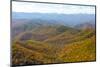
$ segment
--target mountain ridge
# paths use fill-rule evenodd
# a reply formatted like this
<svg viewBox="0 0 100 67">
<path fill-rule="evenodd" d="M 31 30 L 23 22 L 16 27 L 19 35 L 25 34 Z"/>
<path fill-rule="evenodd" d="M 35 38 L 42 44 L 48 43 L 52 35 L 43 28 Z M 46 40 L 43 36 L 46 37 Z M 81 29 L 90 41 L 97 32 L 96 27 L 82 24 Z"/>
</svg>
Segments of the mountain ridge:
<svg viewBox="0 0 100 67">
<path fill-rule="evenodd" d="M 15 19 L 24 19 L 33 20 L 37 19 L 41 20 L 50 21 L 51 19 L 52 22 L 55 21 L 60 23 L 63 24 L 73 26 L 71 25 L 76 25 L 80 23 L 88 22 L 92 22 L 95 23 L 95 14 L 63 14 L 49 13 L 24 13 L 20 12 L 18 13 L 14 12 L 13 14 L 12 12 L 12 18 L 13 16 L 12 20 Z M 60 21 L 61 22 L 59 22 L 59 21 Z"/>
</svg>

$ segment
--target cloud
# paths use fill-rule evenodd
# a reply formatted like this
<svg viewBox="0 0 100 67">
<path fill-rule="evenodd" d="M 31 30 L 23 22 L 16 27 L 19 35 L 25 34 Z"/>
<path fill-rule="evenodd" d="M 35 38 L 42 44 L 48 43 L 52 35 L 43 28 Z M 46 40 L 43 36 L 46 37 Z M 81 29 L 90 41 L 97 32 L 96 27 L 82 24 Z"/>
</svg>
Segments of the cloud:
<svg viewBox="0 0 100 67">
<path fill-rule="evenodd" d="M 36 12 L 43 13 L 57 13 L 70 14 L 78 14 L 82 13 L 83 15 L 83 13 L 90 14 L 95 14 L 95 7 L 93 6 L 86 6 L 72 5 L 68 5 L 56 4 L 52 4 L 40 3 L 36 3 L 22 2 L 12 2 L 12 11 L 15 12 L 23 12 L 32 13 Z"/>
</svg>

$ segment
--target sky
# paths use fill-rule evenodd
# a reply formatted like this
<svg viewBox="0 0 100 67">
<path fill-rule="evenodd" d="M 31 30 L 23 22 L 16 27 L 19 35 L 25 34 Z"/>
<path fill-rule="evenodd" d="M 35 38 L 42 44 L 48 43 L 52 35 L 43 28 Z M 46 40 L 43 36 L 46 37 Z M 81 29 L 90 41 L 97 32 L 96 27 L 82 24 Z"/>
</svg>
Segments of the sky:
<svg viewBox="0 0 100 67">
<path fill-rule="evenodd" d="M 95 14 L 95 7 L 93 6 L 85 6 L 73 5 L 69 5 L 57 4 L 53 4 L 41 3 L 37 3 L 23 2 L 12 2 L 12 12 L 18 12 L 31 13 L 52 13 L 65 14 Z"/>
</svg>

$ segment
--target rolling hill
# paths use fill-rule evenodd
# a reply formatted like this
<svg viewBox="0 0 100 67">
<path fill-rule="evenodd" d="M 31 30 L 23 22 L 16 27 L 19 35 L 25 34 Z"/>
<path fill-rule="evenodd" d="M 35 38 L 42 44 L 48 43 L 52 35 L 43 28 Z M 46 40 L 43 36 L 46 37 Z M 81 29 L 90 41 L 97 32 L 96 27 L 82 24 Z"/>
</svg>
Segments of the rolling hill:
<svg viewBox="0 0 100 67">
<path fill-rule="evenodd" d="M 28 65 L 30 65 L 35 64 L 33 65 L 42 64 L 60 63 L 65 62 L 72 62 L 89 61 L 95 61 L 96 59 L 96 41 L 95 25 L 94 21 L 92 22 L 85 22 L 82 20 L 81 19 L 82 23 L 79 23 L 80 21 L 76 19 L 78 24 L 76 24 L 76 20 L 75 22 L 74 25 L 70 26 L 70 25 L 64 22 L 66 21 L 67 23 L 67 18 L 66 20 L 63 16 L 63 19 L 65 19 L 65 21 L 63 21 L 60 19 L 62 21 L 56 20 L 52 20 L 56 18 L 52 17 L 51 19 L 51 16 L 53 16 L 53 14 L 50 16 L 49 14 L 48 16 L 50 20 L 47 19 L 46 18 L 47 16 L 43 14 L 44 18 L 44 19 L 40 19 L 37 14 L 36 14 L 38 18 L 32 19 L 34 16 L 31 14 L 25 14 L 23 15 L 33 16 L 33 17 L 29 19 L 24 19 L 27 17 L 20 16 L 21 19 L 18 19 L 18 15 L 17 17 L 15 14 L 15 18 L 17 18 L 17 19 L 13 19 L 12 22 L 12 32 L 11 30 L 12 38 L 12 62 L 13 66 Z M 71 19 L 73 19 L 74 18 L 72 16 L 69 17 L 72 17 Z M 72 21 L 74 22 L 75 21 L 71 20 L 70 22 Z M 62 15 L 58 15 L 60 16 L 62 17 Z M 64 16 L 66 16 L 65 14 Z M 76 17 L 75 15 L 74 17 Z M 45 18 L 46 20 L 44 20 Z M 87 21 L 86 19 L 85 21 Z M 41 16 L 42 18 L 42 15 Z"/>
</svg>

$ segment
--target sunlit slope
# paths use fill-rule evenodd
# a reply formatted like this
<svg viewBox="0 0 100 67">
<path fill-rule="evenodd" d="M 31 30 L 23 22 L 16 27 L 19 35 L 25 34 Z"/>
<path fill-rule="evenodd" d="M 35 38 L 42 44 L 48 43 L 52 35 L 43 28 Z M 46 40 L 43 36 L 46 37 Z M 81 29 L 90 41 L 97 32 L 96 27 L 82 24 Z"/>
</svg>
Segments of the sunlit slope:
<svg viewBox="0 0 100 67">
<path fill-rule="evenodd" d="M 36 42 L 38 41 L 27 40 L 29 41 L 22 43 L 24 42 L 15 42 L 12 47 L 13 48 L 12 55 L 13 53 L 12 59 L 13 57 L 13 65 L 24 65 L 27 64 L 25 65 L 30 64 L 39 64 L 52 63 L 56 63 L 61 62 L 60 59 L 57 58 L 57 53 L 55 51 L 55 46 L 52 46 L 46 43 Z"/>
<path fill-rule="evenodd" d="M 81 41 L 73 42 L 69 44 L 66 44 L 62 50 L 60 50 L 62 51 L 58 53 L 60 54 L 58 54 L 60 59 L 64 61 L 65 62 L 74 62 L 87 61 L 95 61 L 96 59 L 96 53 L 95 49 L 96 51 L 95 47 L 96 49 L 95 40 L 95 35 L 94 35 L 89 38 L 87 38 Z"/>
<path fill-rule="evenodd" d="M 79 31 L 73 29 L 73 28 L 62 25 L 48 25 L 50 26 L 46 25 L 42 25 L 44 26 L 41 26 L 34 28 L 30 30 L 27 30 L 23 32 L 18 34 L 15 38 L 15 39 L 23 41 L 28 40 L 32 39 L 30 40 L 43 41 L 48 40 L 54 38 L 52 37 L 56 37 L 56 36 L 61 34 L 67 31 L 69 32 L 73 31 L 72 33 L 74 34 L 75 33 Z M 67 33 L 69 34 L 71 33 Z"/>
<path fill-rule="evenodd" d="M 65 31 L 65 32 L 54 37 L 49 39 L 45 40 L 45 42 L 53 44 L 61 44 L 59 45 L 63 44 L 61 45 L 68 43 L 66 44 L 79 41 L 83 40 L 87 38 L 89 38 L 94 35 L 95 35 L 95 31 L 91 29 L 92 30 L 84 29 L 86 30 L 82 30 L 78 31 L 77 30 L 69 31 Z"/>
</svg>

